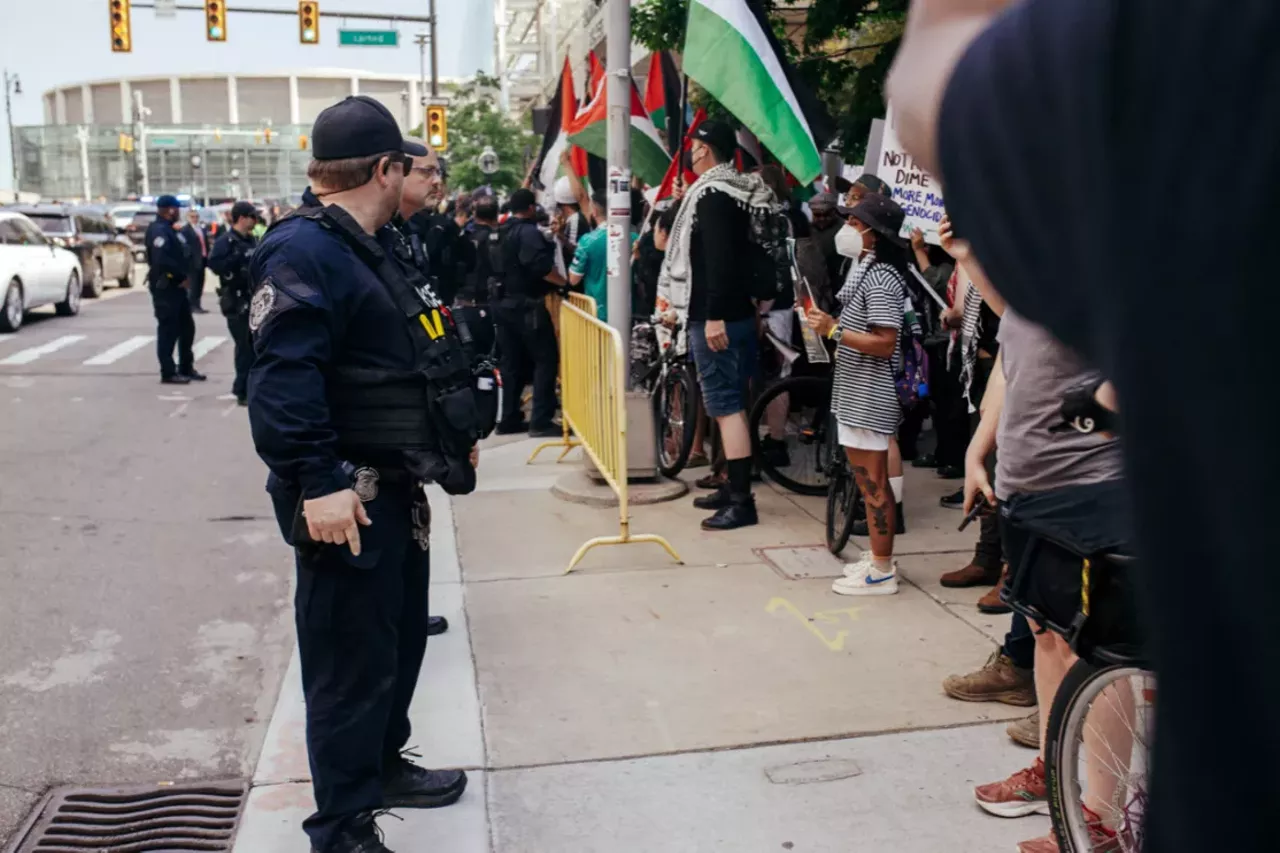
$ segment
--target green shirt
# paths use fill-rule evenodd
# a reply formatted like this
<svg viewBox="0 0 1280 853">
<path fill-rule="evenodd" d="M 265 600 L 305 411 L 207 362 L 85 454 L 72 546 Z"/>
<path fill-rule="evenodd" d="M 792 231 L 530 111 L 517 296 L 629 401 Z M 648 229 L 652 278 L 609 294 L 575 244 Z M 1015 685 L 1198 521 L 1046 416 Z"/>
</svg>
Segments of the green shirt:
<svg viewBox="0 0 1280 853">
<path fill-rule="evenodd" d="M 598 307 L 598 315 L 600 320 L 607 322 L 607 251 L 608 245 L 607 228 L 602 226 L 594 229 L 580 238 L 570 269 L 571 274 L 581 276 L 585 294 L 595 299 Z M 637 238 L 636 232 L 630 234 L 632 244 Z"/>
</svg>

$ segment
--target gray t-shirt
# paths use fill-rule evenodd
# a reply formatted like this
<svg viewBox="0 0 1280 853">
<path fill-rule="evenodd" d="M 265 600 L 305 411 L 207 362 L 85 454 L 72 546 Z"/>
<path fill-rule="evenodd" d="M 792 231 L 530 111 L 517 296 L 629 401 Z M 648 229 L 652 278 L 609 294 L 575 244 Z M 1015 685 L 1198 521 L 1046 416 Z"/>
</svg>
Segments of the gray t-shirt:
<svg viewBox="0 0 1280 853">
<path fill-rule="evenodd" d="M 1122 475 L 1121 449 L 1117 439 L 1094 434 L 1086 435 L 1073 430 L 1050 432 L 1051 428 L 1062 424 L 1061 407 L 1066 392 L 1100 376 L 1084 364 L 1080 358 L 1044 329 L 1007 308 L 1003 315 L 998 335 L 1006 389 L 997 437 L 996 494 L 1001 501 L 1016 493 L 1033 493 L 1112 480 Z"/>
</svg>

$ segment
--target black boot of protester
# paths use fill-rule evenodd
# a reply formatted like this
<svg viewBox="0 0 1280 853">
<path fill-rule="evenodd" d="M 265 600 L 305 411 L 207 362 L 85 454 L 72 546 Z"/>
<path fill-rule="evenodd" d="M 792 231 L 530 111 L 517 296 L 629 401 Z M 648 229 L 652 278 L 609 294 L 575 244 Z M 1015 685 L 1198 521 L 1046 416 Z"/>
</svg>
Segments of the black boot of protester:
<svg viewBox="0 0 1280 853">
<path fill-rule="evenodd" d="M 693 506 L 700 509 L 713 510 L 718 510 L 727 507 L 731 504 L 731 497 L 727 484 L 707 494 L 697 497 L 693 500 Z"/>
<path fill-rule="evenodd" d="M 730 530 L 757 524 L 758 518 L 753 496 L 750 489 L 752 461 L 749 457 L 745 459 L 732 459 L 727 461 L 728 487 L 727 491 L 728 505 L 722 507 L 711 517 L 703 521 L 701 527 L 706 530 Z"/>
</svg>

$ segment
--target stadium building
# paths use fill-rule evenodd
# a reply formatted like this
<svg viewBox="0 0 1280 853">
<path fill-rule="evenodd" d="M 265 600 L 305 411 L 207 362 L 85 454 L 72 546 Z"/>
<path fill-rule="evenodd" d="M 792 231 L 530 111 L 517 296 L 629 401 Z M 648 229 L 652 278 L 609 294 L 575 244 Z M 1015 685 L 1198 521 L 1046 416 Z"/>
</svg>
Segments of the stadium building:
<svg viewBox="0 0 1280 853">
<path fill-rule="evenodd" d="M 306 185 L 310 127 L 321 110 L 349 94 L 371 95 L 388 107 L 406 131 L 421 124 L 421 87 L 418 77 L 334 69 L 247 75 L 208 74 L 110 79 L 60 86 L 43 94 L 45 125 L 14 128 L 19 189 L 51 200 L 112 198 L 185 192 L 198 199 L 252 198 L 285 200 L 296 198 Z"/>
</svg>

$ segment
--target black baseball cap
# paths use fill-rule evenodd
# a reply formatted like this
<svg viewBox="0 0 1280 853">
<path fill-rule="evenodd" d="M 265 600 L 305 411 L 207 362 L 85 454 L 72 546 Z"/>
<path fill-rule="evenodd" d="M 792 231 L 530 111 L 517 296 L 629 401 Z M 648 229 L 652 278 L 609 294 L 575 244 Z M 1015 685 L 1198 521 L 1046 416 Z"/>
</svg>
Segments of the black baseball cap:
<svg viewBox="0 0 1280 853">
<path fill-rule="evenodd" d="M 712 119 L 702 122 L 692 134 L 693 138 L 704 142 L 714 148 L 722 161 L 730 159 L 737 147 L 737 139 L 735 131 L 726 123 Z"/>
<path fill-rule="evenodd" d="M 420 141 L 410 137 L 403 138 L 403 144 L 402 151 L 415 157 L 426 157 L 429 152 L 427 146 Z"/>
<path fill-rule="evenodd" d="M 346 98 L 322 111 L 314 123 L 311 138 L 313 157 L 317 160 L 335 160 L 366 157 L 396 151 L 417 156 L 422 147 L 418 142 L 411 143 L 405 140 L 393 115 L 384 105 L 369 96 L 355 95 Z"/>
<path fill-rule="evenodd" d="M 182 206 L 174 195 L 166 194 L 157 198 L 155 202 L 157 209 L 172 208 L 178 208 Z"/>
<path fill-rule="evenodd" d="M 233 222 L 241 218 L 246 217 L 260 218 L 260 215 L 255 205 L 248 201 L 238 201 L 232 207 L 230 211 L 230 215 Z"/>
<path fill-rule="evenodd" d="M 511 195 L 508 204 L 509 209 L 511 213 L 521 213 L 526 211 L 536 205 L 536 197 L 532 190 L 523 187 L 514 191 Z"/>
</svg>

